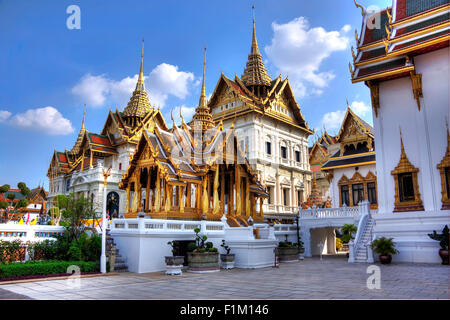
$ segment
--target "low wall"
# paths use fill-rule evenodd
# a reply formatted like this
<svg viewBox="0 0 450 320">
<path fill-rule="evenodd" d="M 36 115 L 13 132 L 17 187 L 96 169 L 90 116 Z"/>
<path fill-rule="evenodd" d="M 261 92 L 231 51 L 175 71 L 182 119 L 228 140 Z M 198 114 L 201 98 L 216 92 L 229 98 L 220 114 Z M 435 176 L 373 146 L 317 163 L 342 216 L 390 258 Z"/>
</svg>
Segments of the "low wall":
<svg viewBox="0 0 450 320">
<path fill-rule="evenodd" d="M 450 214 L 449 210 L 440 210 L 438 211 L 404 212 L 394 213 L 379 213 L 372 216 L 375 222 L 373 233 L 376 238 L 382 237 L 393 238 L 399 253 L 393 256 L 393 262 L 439 263 L 443 262 L 438 253 L 440 248 L 439 242 L 429 238 L 427 235 L 435 230 L 440 234 L 445 225 L 450 225 Z M 378 255 L 374 253 L 374 259 L 379 260 Z"/>
<path fill-rule="evenodd" d="M 0 240 L 7 241 L 11 241 L 19 239 L 23 242 L 39 242 L 45 240 L 55 240 L 56 235 L 60 234 L 64 231 L 64 227 L 59 226 L 43 225 L 35 225 L 13 224 L 0 224 Z"/>
</svg>

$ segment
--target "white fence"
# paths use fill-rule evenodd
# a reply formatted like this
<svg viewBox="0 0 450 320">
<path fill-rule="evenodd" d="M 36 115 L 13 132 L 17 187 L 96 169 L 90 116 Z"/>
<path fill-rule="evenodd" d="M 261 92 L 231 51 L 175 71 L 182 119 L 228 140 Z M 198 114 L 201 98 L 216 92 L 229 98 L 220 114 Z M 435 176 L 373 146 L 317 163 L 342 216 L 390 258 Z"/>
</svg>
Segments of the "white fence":
<svg viewBox="0 0 450 320">
<path fill-rule="evenodd" d="M 59 226 L 39 225 L 30 225 L 8 224 L 0 224 L 0 240 L 8 241 L 12 241 L 18 239 L 24 242 L 39 242 L 45 240 L 50 240 L 55 239 L 56 236 L 63 233 L 64 227 Z"/>
</svg>

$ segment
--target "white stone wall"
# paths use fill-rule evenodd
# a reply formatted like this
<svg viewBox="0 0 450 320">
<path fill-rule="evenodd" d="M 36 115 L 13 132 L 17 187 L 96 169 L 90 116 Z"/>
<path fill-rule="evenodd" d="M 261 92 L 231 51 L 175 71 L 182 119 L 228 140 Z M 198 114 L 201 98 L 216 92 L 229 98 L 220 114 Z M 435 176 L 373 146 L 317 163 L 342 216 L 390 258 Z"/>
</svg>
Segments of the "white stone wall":
<svg viewBox="0 0 450 320">
<path fill-rule="evenodd" d="M 439 171 L 436 166 L 443 158 L 447 146 L 446 129 L 446 120 L 449 116 L 449 49 L 447 48 L 416 57 L 415 62 L 417 73 L 422 73 L 423 89 L 424 98 L 421 99 L 421 110 L 419 111 L 413 95 L 410 78 L 408 77 L 384 82 L 380 84 L 380 108 L 378 112 L 378 117 L 373 117 L 377 158 L 378 186 L 380 203 L 379 208 L 380 213 L 391 213 L 394 208 L 395 183 L 391 172 L 397 165 L 400 159 L 401 150 L 400 145 L 400 128 L 401 128 L 405 150 L 408 158 L 413 165 L 420 170 L 418 174 L 419 189 L 425 210 L 430 211 L 441 209 L 441 187 Z"/>
</svg>

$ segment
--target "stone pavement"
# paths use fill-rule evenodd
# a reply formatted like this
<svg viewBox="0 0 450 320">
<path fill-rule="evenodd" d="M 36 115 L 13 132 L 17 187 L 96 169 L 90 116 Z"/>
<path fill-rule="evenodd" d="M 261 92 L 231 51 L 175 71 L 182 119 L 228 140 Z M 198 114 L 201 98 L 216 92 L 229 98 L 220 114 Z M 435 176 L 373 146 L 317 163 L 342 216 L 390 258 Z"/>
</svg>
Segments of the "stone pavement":
<svg viewBox="0 0 450 320">
<path fill-rule="evenodd" d="M 81 278 L 79 288 L 71 288 L 66 280 L 38 281 L 27 283 L 0 285 L 0 299 L 19 299 L 24 296 L 34 299 L 189 299 L 449 299 L 450 270 L 448 266 L 436 264 L 422 264 L 394 263 L 390 265 L 375 264 L 381 269 L 381 289 L 367 289 L 367 278 L 373 274 L 367 272 L 368 264 L 348 264 L 343 257 L 324 256 L 322 262 L 317 258 L 307 259 L 290 263 L 282 263 L 279 268 L 267 268 L 251 270 L 238 269 L 226 270 L 217 273 L 201 274 L 184 273 L 180 276 L 166 276 L 163 272 L 143 274 L 126 273 L 112 276 Z"/>
</svg>

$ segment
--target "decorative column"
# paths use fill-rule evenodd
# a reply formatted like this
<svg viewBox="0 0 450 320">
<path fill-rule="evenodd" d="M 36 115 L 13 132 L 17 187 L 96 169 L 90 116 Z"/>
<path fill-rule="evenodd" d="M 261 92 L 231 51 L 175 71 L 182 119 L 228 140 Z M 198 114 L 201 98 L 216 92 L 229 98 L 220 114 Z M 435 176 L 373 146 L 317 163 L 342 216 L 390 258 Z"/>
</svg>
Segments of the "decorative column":
<svg viewBox="0 0 450 320">
<path fill-rule="evenodd" d="M 145 207 L 144 212 L 146 209 L 148 213 L 150 210 L 149 203 L 151 202 L 149 201 L 150 195 L 150 179 L 151 177 L 150 172 L 150 167 L 148 167 L 147 170 L 147 177 L 146 192 Z"/>
<path fill-rule="evenodd" d="M 172 189 L 171 191 L 172 187 L 167 183 L 165 185 L 165 207 L 164 209 L 166 213 L 170 211 L 171 207 L 171 203 Z"/>
<path fill-rule="evenodd" d="M 208 177 L 209 176 L 205 175 L 203 181 L 202 200 L 202 204 L 201 202 L 202 208 L 202 214 L 206 217 L 207 212 L 208 214 L 209 204 L 209 196 L 207 191 Z"/>
<path fill-rule="evenodd" d="M 265 198 L 261 197 L 260 198 L 260 211 L 259 215 L 262 221 L 263 218 L 264 220 L 263 205 L 263 199 Z"/>
<path fill-rule="evenodd" d="M 184 190 L 185 187 L 184 186 L 180 186 L 179 189 L 179 207 L 180 213 L 184 213 L 184 204 L 183 200 Z"/>
<path fill-rule="evenodd" d="M 249 180 L 247 177 L 245 180 L 245 212 L 246 210 L 245 215 L 247 219 L 250 217 L 251 210 L 250 203 L 250 197 L 249 184 Z"/>
<path fill-rule="evenodd" d="M 242 214 L 241 207 L 242 206 L 241 193 L 240 195 L 241 190 L 240 185 L 241 185 L 239 169 L 240 169 L 239 164 L 236 164 L 235 173 L 235 179 L 236 199 L 236 216 L 240 216 Z"/>
<path fill-rule="evenodd" d="M 129 213 L 130 209 L 130 186 L 131 182 L 128 182 L 128 184 L 126 190 L 126 207 L 125 212 L 128 213 Z"/>
<path fill-rule="evenodd" d="M 213 192 L 213 208 L 212 213 L 215 215 L 219 214 L 220 209 L 219 198 L 218 190 L 219 184 L 219 165 L 216 165 L 215 175 L 214 179 Z"/>
<path fill-rule="evenodd" d="M 234 193 L 234 189 L 233 184 L 234 186 L 233 175 L 231 174 L 229 174 L 229 189 L 228 206 L 228 210 L 227 214 L 231 215 L 233 214 L 233 210 L 234 204 L 233 205 Z"/>
<path fill-rule="evenodd" d="M 100 265 L 101 273 L 106 273 L 106 228 L 107 226 L 106 221 L 107 189 L 107 178 L 110 176 L 111 168 L 110 166 L 109 169 L 105 171 L 106 170 L 102 169 L 103 173 L 104 180 L 103 195 L 103 200 L 102 221 L 102 245 L 101 258 Z"/>
<path fill-rule="evenodd" d="M 156 182 L 156 186 L 155 201 L 154 210 L 155 212 L 159 212 L 160 211 L 161 197 L 161 187 L 160 174 L 159 169 L 156 175 L 157 177 Z"/>
<path fill-rule="evenodd" d="M 142 193 L 140 180 L 141 174 L 141 168 L 139 168 L 137 172 L 136 179 L 136 187 L 138 195 L 137 194 L 138 203 L 137 208 L 138 212 L 141 212 L 142 210 Z"/>
<path fill-rule="evenodd" d="M 225 181 L 224 164 L 221 168 L 221 187 L 220 204 L 220 212 L 222 216 L 224 214 L 225 204 Z"/>
<path fill-rule="evenodd" d="M 186 186 L 187 189 L 186 200 L 185 206 L 189 208 L 191 208 L 191 183 L 188 182 Z"/>
</svg>

